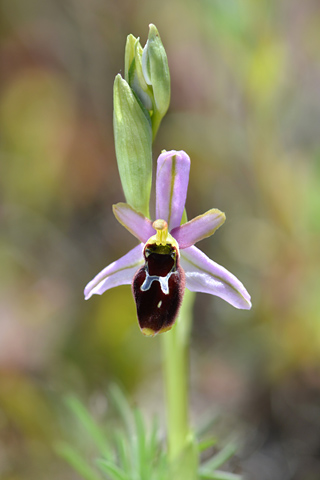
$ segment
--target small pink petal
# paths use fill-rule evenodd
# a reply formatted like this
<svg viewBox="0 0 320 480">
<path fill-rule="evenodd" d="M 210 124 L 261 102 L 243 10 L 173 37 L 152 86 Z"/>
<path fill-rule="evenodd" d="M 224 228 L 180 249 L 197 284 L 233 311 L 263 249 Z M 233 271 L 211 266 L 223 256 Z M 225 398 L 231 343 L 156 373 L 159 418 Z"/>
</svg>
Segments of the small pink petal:
<svg viewBox="0 0 320 480">
<path fill-rule="evenodd" d="M 170 230 L 180 225 L 182 216 L 185 206 L 189 179 L 190 163 L 190 157 L 183 151 L 173 151 L 163 152 L 158 158 L 157 165 L 156 188 L 156 219 L 162 219 L 167 221 L 169 229 Z"/>
<path fill-rule="evenodd" d="M 237 308 L 242 309 L 251 309 L 250 295 L 242 284 L 234 275 L 224 268 L 210 259 L 200 250 L 194 246 L 186 249 L 180 252 L 180 263 L 186 274 L 186 287 L 191 291 L 207 293 L 218 296 Z"/>
<path fill-rule="evenodd" d="M 172 236 L 177 240 L 180 249 L 184 249 L 189 247 L 193 245 L 197 242 L 212 235 L 225 221 L 225 214 L 217 209 L 211 209 L 205 213 L 178 227 L 174 228 L 171 232 Z"/>
<path fill-rule="evenodd" d="M 120 285 L 131 284 L 134 275 L 140 266 L 144 263 L 143 252 L 144 245 L 141 243 L 130 251 L 125 255 L 105 268 L 88 283 L 84 290 L 85 298 L 87 300 L 94 294 L 98 294 L 100 295 L 109 289 Z"/>
<path fill-rule="evenodd" d="M 151 236 L 155 234 L 155 230 L 152 226 L 152 222 L 141 213 L 136 211 L 133 207 L 126 203 L 119 203 L 113 206 L 113 212 L 116 218 L 128 231 L 142 242 L 146 243 Z"/>
</svg>

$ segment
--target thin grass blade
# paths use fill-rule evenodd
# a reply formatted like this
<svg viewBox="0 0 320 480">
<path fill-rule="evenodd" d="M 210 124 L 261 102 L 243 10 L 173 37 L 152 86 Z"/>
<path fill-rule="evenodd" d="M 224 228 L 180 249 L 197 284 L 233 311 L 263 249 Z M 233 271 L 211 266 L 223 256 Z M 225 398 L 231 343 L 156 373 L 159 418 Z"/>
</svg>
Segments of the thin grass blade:
<svg viewBox="0 0 320 480">
<path fill-rule="evenodd" d="M 120 416 L 126 428 L 128 434 L 132 434 L 132 413 L 131 408 L 125 396 L 122 391 L 117 385 L 113 384 L 109 389 L 110 397 L 112 403 L 116 409 Z"/>
<path fill-rule="evenodd" d="M 198 443 L 198 450 L 200 453 L 208 449 L 217 444 L 218 440 L 217 438 L 211 438 L 202 441 Z"/>
<path fill-rule="evenodd" d="M 208 418 L 204 419 L 203 420 L 202 422 L 196 430 L 196 437 L 199 438 L 203 437 L 204 435 L 208 433 L 217 421 L 219 417 L 218 414 L 211 414 Z"/>
<path fill-rule="evenodd" d="M 76 451 L 73 447 L 66 443 L 62 442 L 55 447 L 56 452 L 69 463 L 76 472 L 78 472 L 81 477 L 85 480 L 104 480 L 86 461 L 83 457 L 83 455 Z"/>
<path fill-rule="evenodd" d="M 126 474 L 126 473 L 113 463 L 106 460 L 99 459 L 96 463 L 100 468 L 103 472 L 107 473 L 111 478 L 113 480 L 132 480 Z"/>
<path fill-rule="evenodd" d="M 226 445 L 220 452 L 219 452 L 213 457 L 205 462 L 203 464 L 200 469 L 200 473 L 203 470 L 207 472 L 208 471 L 213 471 L 220 467 L 221 466 L 229 459 L 234 455 L 237 449 L 237 447 L 234 443 Z"/>
<path fill-rule="evenodd" d="M 129 451 L 129 444 L 127 438 L 123 432 L 121 431 L 117 431 L 114 436 L 117 454 L 119 459 L 119 463 L 122 468 L 127 475 L 129 475 L 132 470 L 131 461 Z"/>
<path fill-rule="evenodd" d="M 83 427 L 90 436 L 94 442 L 98 449 L 100 454 L 109 459 L 111 459 L 111 451 L 107 441 L 106 437 L 100 428 L 96 423 L 87 410 L 77 398 L 72 396 L 66 397 L 66 402 L 68 406 Z"/>
<path fill-rule="evenodd" d="M 209 472 L 204 472 L 200 473 L 200 478 L 202 479 L 215 480 L 241 480 L 244 478 L 240 475 L 221 471 Z"/>
<path fill-rule="evenodd" d="M 148 450 L 148 456 L 152 455 L 153 456 L 158 450 L 158 437 L 159 425 L 159 421 L 157 417 L 154 417 L 152 423 L 152 424 L 149 441 L 147 446 Z"/>
<path fill-rule="evenodd" d="M 141 480 L 148 480 L 148 472 L 146 472 L 146 468 L 149 471 L 146 452 L 146 430 L 142 414 L 140 410 L 136 408 L 134 411 L 134 417 L 135 427 L 137 439 L 137 446 L 138 468 L 139 473 L 140 471 Z"/>
</svg>

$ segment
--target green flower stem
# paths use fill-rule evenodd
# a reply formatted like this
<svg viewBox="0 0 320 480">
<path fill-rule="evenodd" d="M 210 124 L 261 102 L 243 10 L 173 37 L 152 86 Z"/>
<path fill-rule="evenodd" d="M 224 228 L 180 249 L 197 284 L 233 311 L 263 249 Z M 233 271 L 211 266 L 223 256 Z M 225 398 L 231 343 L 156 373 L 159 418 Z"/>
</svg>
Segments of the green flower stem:
<svg viewBox="0 0 320 480">
<path fill-rule="evenodd" d="M 178 320 L 170 332 L 161 335 L 163 351 L 163 363 L 164 379 L 166 391 L 167 419 L 168 457 L 172 467 L 174 468 L 175 479 L 183 479 L 194 480 L 197 478 L 198 456 L 195 446 L 191 429 L 189 424 L 188 405 L 188 375 L 189 371 L 188 364 L 190 335 L 192 323 L 192 308 L 195 295 L 186 289 Z"/>
</svg>

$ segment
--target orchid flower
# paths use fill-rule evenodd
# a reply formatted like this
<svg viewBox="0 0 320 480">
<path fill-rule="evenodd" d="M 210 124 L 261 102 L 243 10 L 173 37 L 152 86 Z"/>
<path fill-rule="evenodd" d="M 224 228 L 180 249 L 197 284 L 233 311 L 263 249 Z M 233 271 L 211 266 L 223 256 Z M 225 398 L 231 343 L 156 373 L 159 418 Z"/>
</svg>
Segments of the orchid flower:
<svg viewBox="0 0 320 480">
<path fill-rule="evenodd" d="M 109 289 L 120 285 L 131 284 L 136 303 L 138 320 L 142 333 L 149 336 L 170 330 L 176 319 L 183 296 L 185 287 L 192 291 L 208 293 L 219 297 L 239 309 L 251 309 L 250 296 L 241 282 L 230 272 L 206 256 L 201 250 L 193 245 L 199 241 L 212 235 L 225 221 L 225 214 L 215 208 L 181 225 L 186 200 L 190 167 L 190 157 L 183 151 L 164 151 L 159 157 L 157 163 L 156 188 L 156 219 L 154 223 L 127 203 L 119 203 L 113 206 L 113 212 L 119 222 L 141 242 L 125 255 L 102 270 L 84 289 L 85 299 L 89 299 L 94 294 L 101 294 Z"/>
</svg>

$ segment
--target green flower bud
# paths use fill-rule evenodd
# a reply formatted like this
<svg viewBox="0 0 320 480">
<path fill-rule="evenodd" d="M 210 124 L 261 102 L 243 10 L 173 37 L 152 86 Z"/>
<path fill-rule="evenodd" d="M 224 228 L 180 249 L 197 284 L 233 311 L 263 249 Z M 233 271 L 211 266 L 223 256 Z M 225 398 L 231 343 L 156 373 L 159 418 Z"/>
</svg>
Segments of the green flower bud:
<svg viewBox="0 0 320 480">
<path fill-rule="evenodd" d="M 150 23 L 148 40 L 143 50 L 142 48 L 139 39 L 131 35 L 128 36 L 125 50 L 125 79 L 149 114 L 151 119 L 152 124 L 153 138 L 155 137 L 161 121 L 167 111 L 170 101 L 170 77 L 166 53 L 160 38 L 157 28 Z"/>
<path fill-rule="evenodd" d="M 128 34 L 125 49 L 125 62 L 124 73 L 124 77 L 127 83 L 129 83 L 129 71 L 135 56 L 135 44 L 137 40 L 132 34 Z"/>
<path fill-rule="evenodd" d="M 143 50 L 142 59 L 142 66 L 145 82 L 152 87 L 154 100 L 154 109 L 152 121 L 154 134 L 158 127 L 161 120 L 167 111 L 170 103 L 170 76 L 166 52 L 161 41 L 157 28 L 152 24 L 150 24 L 149 31 L 148 40 Z"/>
<path fill-rule="evenodd" d="M 141 102 L 148 111 L 152 113 L 153 107 L 153 96 L 152 87 L 148 86 L 144 78 L 142 67 L 142 56 L 143 50 L 140 43 L 139 39 L 137 39 L 134 46 L 134 59 L 129 70 L 129 84 L 136 94 Z"/>
<path fill-rule="evenodd" d="M 130 34 L 128 35 L 125 50 L 125 79 L 137 96 L 145 108 L 151 113 L 153 109 L 153 94 L 152 89 L 145 81 L 142 69 L 142 55 L 143 51 L 139 39 Z"/>
<path fill-rule="evenodd" d="M 115 79 L 114 86 L 114 127 L 115 147 L 118 166 L 121 181 L 125 197 L 128 204 L 148 217 L 149 215 L 149 204 L 152 180 L 152 131 L 150 117 L 148 113 L 141 104 L 126 81 L 118 74 Z"/>
</svg>

